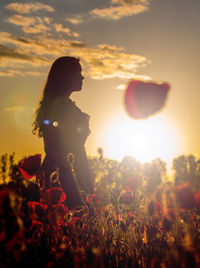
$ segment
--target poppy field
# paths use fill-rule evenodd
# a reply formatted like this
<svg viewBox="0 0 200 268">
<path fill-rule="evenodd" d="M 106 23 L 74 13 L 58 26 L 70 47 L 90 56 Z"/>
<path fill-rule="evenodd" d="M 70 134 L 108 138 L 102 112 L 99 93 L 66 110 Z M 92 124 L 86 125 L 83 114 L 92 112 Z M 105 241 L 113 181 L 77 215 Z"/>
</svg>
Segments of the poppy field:
<svg viewBox="0 0 200 268">
<path fill-rule="evenodd" d="M 13 155 L 1 155 L 0 200 L 0 267 L 14 267 L 24 265 L 24 267 L 143 267 L 191 267 L 200 267 L 200 160 L 192 155 L 183 155 L 173 160 L 174 180 L 167 178 L 166 163 L 160 159 L 156 159 L 151 162 L 142 164 L 132 157 L 126 156 L 121 162 L 103 157 L 103 152 L 100 148 L 98 157 L 90 157 L 89 161 L 95 192 L 91 195 L 81 192 L 83 206 L 77 207 L 72 210 L 68 209 L 65 204 L 67 197 L 59 185 L 59 172 L 55 171 L 51 177 L 51 188 L 45 189 L 39 168 L 41 159 L 41 155 L 29 156 L 16 163 Z"/>
</svg>

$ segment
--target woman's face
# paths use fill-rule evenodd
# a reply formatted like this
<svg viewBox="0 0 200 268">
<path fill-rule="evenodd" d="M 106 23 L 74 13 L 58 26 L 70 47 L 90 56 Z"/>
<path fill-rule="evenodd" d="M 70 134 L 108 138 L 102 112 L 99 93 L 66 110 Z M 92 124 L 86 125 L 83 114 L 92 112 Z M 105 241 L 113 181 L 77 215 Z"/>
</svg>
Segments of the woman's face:
<svg viewBox="0 0 200 268">
<path fill-rule="evenodd" d="M 84 78 L 82 74 L 81 73 L 82 70 L 81 65 L 77 65 L 77 67 L 73 69 L 73 71 L 68 72 L 67 77 L 67 86 L 71 92 L 76 91 L 80 91 L 82 88 L 82 82 Z"/>
</svg>

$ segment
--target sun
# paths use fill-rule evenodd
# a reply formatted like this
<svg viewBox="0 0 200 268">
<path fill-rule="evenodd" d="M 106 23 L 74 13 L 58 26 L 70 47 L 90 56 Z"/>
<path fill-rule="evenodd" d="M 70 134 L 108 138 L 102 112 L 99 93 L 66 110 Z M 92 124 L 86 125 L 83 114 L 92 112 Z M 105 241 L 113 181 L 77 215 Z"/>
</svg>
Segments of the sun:
<svg viewBox="0 0 200 268">
<path fill-rule="evenodd" d="M 103 131 L 102 141 L 101 144 L 104 150 L 105 156 L 115 159 L 120 160 L 125 156 L 128 155 L 134 156 L 137 160 L 143 163 L 148 162 L 156 158 L 160 158 L 168 163 L 172 160 L 177 153 L 180 141 L 177 132 L 176 128 L 165 118 L 161 116 L 155 116 L 150 118 L 146 120 L 133 120 L 126 116 L 121 116 L 110 121 Z"/>
</svg>

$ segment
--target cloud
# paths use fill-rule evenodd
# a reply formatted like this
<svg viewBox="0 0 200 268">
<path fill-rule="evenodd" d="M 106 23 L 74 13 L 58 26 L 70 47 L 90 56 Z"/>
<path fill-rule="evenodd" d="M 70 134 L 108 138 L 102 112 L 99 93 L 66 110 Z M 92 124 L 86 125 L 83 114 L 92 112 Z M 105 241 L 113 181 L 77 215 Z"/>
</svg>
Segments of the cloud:
<svg viewBox="0 0 200 268">
<path fill-rule="evenodd" d="M 126 78 L 132 78 L 140 67 L 146 66 L 148 62 L 146 58 L 139 55 L 128 53 L 124 48 L 115 46 L 108 44 L 100 44 L 96 46 L 89 46 L 80 40 L 79 34 L 63 24 L 59 21 L 55 21 L 53 17 L 33 15 L 33 12 L 41 11 L 50 12 L 55 12 L 54 8 L 48 5 L 37 2 L 25 3 L 14 2 L 5 6 L 6 9 L 15 13 L 8 17 L 6 21 L 20 28 L 20 35 L 16 35 L 6 32 L 0 32 L 0 76 L 8 76 L 27 75 L 38 76 L 44 74 L 44 68 L 50 67 L 53 60 L 63 55 L 75 56 L 81 59 L 85 73 L 93 79 L 103 79 L 115 77 Z M 78 24 L 92 18 L 119 19 L 124 16 L 128 16 L 142 12 L 148 9 L 148 0 L 110 0 L 110 5 L 101 9 L 94 9 L 88 12 L 91 17 L 84 15 L 76 15 L 65 19 L 65 23 Z"/>
<path fill-rule="evenodd" d="M 75 40 L 73 41 L 69 41 L 68 46 L 70 46 L 72 48 L 81 49 L 86 48 L 86 45 L 81 41 Z"/>
<path fill-rule="evenodd" d="M 5 6 L 6 9 L 10 11 L 19 13 L 20 14 L 28 14 L 32 12 L 35 12 L 39 10 L 43 10 L 49 12 L 53 12 L 55 11 L 53 7 L 49 5 L 43 4 L 38 2 L 32 3 L 23 3 L 25 4 L 14 2 L 16 3 L 11 3 Z"/>
<path fill-rule="evenodd" d="M 146 0 L 111 0 L 111 3 L 114 4 L 119 4 L 117 3 L 126 4 L 131 4 L 129 5 L 134 4 L 148 4 L 148 1 Z"/>
<path fill-rule="evenodd" d="M 55 30 L 57 32 L 66 34 L 68 36 L 77 37 L 75 38 L 79 37 L 79 34 L 66 27 L 59 23 L 53 23 L 53 19 L 48 17 L 44 17 L 42 18 L 37 16 L 35 17 L 30 17 L 19 15 L 13 15 L 8 18 L 7 21 L 8 22 L 18 26 L 21 26 L 24 33 L 34 34 L 51 32 L 51 31 Z"/>
<path fill-rule="evenodd" d="M 0 77 L 13 77 L 20 74 L 20 72 L 16 70 L 7 70 L 5 71 L 0 71 Z"/>
<path fill-rule="evenodd" d="M 35 41 L 34 42 L 34 38 L 31 38 L 19 37 L 7 32 L 0 32 L 0 43 L 3 44 L 8 44 L 12 46 L 15 46 L 24 51 L 29 50 L 31 50 L 32 46 L 38 47 L 38 49 L 41 48 L 41 45 Z"/>
<path fill-rule="evenodd" d="M 70 22 L 72 24 L 76 24 L 74 25 L 79 24 L 83 23 L 84 20 L 83 19 L 81 15 L 76 15 L 76 16 L 68 18 L 66 18 L 66 21 Z"/>
<path fill-rule="evenodd" d="M 64 33 L 69 36 L 79 37 L 78 36 L 80 35 L 77 33 L 72 31 L 68 28 L 63 27 L 63 25 L 61 24 L 55 23 L 53 24 L 57 33 L 58 32 Z"/>
<path fill-rule="evenodd" d="M 86 63 L 87 74 L 91 77 L 95 79 L 103 79 L 116 77 L 123 78 L 131 78 L 139 67 L 145 66 L 147 63 L 147 59 L 139 55 L 130 54 L 126 53 L 124 49 L 119 47 L 111 46 L 107 44 L 101 44 L 95 48 L 91 48 L 86 46 L 82 46 L 82 49 L 73 49 L 71 54 L 78 57 Z"/>
<path fill-rule="evenodd" d="M 31 17 L 27 17 L 19 15 L 14 15 L 10 17 L 7 20 L 8 22 L 16 25 L 27 26 L 31 25 L 31 24 L 35 23 L 36 19 L 35 21 L 35 18 Z"/>
<path fill-rule="evenodd" d="M 90 11 L 90 15 L 96 18 L 101 18 L 109 20 L 117 20 L 123 17 L 128 16 L 135 15 L 144 12 L 148 10 L 148 2 L 144 0 L 137 1 L 135 0 L 113 0 L 111 4 L 115 4 L 105 8 L 99 9 L 94 9 Z"/>
<path fill-rule="evenodd" d="M 51 19 L 47 17 L 42 18 L 40 17 L 30 17 L 18 15 L 13 15 L 7 19 L 8 22 L 14 24 L 18 26 L 22 26 L 22 28 L 23 32 L 28 33 L 34 34 L 39 33 L 43 33 L 49 31 L 51 29 L 49 25 L 47 25 L 51 23 Z"/>
<path fill-rule="evenodd" d="M 74 56 L 80 58 L 86 72 L 89 77 L 96 79 L 102 79 L 115 77 L 126 78 L 132 78 L 137 72 L 138 68 L 146 66 L 148 62 L 146 58 L 138 55 L 127 53 L 124 48 L 106 44 L 100 44 L 95 47 L 89 47 L 83 42 L 79 40 L 53 39 L 47 36 L 35 36 L 31 38 L 21 38 L 2 31 L 0 34 L 0 43 L 2 44 L 0 48 L 0 58 L 2 58 L 0 64 L 1 67 L 14 68 L 14 65 L 17 70 L 25 65 L 29 64 L 32 68 L 42 66 L 47 66 L 57 57 L 64 55 Z"/>
<path fill-rule="evenodd" d="M 65 53 L 68 42 L 65 40 L 52 38 L 41 35 L 36 36 L 27 38 L 22 38 L 6 32 L 0 32 L 0 43 L 9 46 L 7 47 L 12 47 L 14 46 L 24 53 L 40 56 L 45 57 L 46 55 L 50 55 L 54 57 L 61 54 Z"/>
<path fill-rule="evenodd" d="M 0 46 L 0 58 L 8 58 L 17 59 L 21 59 L 25 61 L 32 61 L 32 57 L 29 56 L 31 55 L 27 55 L 16 50 L 16 49 L 5 47 L 7 46 L 1 45 Z"/>
<path fill-rule="evenodd" d="M 9 77 L 22 76 L 26 77 L 29 76 L 33 76 L 38 77 L 45 74 L 42 73 L 37 71 L 31 71 L 25 72 L 27 71 L 21 70 L 8 69 L 5 71 L 0 71 L 0 77 Z"/>
<path fill-rule="evenodd" d="M 27 71 L 21 70 L 19 69 L 23 68 L 28 65 L 31 67 L 45 66 L 49 64 L 49 61 L 43 57 L 41 57 L 37 55 L 32 55 L 31 53 L 23 52 L 18 48 L 11 48 L 5 45 L 0 45 L 0 67 L 5 69 L 6 68 L 12 68 L 12 70 L 6 70 L 7 75 L 5 76 L 14 76 L 18 74 L 22 71 L 23 73 L 27 73 Z M 5 71 L 1 71 L 1 75 L 2 77 L 4 73 L 5 75 Z"/>
</svg>

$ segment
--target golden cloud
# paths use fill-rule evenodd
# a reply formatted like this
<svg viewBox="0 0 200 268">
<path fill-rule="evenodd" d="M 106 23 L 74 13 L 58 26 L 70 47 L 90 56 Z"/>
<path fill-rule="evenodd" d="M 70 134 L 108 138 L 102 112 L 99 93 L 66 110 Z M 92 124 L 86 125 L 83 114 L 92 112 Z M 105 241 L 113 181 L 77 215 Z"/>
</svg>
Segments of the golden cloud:
<svg viewBox="0 0 200 268">
<path fill-rule="evenodd" d="M 24 51 L 31 51 L 33 47 L 33 51 L 35 46 L 37 48 L 39 49 L 43 47 L 43 45 L 39 43 L 33 38 L 29 38 L 19 37 L 6 32 L 0 32 L 0 43 L 3 44 L 7 44 L 16 46 Z"/>
<path fill-rule="evenodd" d="M 112 0 L 111 3 L 116 4 L 120 3 L 123 4 L 148 4 L 148 0 Z"/>
<path fill-rule="evenodd" d="M 41 35 L 42 36 L 36 36 L 32 38 L 20 38 L 4 32 L 0 34 L 1 51 L 0 55 L 2 59 L 0 67 L 14 67 L 22 66 L 24 64 L 35 67 L 46 66 L 50 64 L 52 58 L 58 57 L 62 55 L 68 55 L 80 58 L 83 63 L 86 74 L 95 79 L 102 79 L 114 77 L 127 78 L 133 77 L 139 67 L 145 66 L 148 62 L 146 58 L 139 55 L 126 53 L 125 48 L 114 46 L 107 44 L 100 44 L 96 47 L 89 47 L 81 41 L 77 40 L 56 39 Z M 10 45 L 17 48 L 9 48 Z"/>
<path fill-rule="evenodd" d="M 148 10 L 148 5 L 147 7 L 148 2 L 147 1 L 121 0 L 113 0 L 112 3 L 115 4 L 119 4 L 117 5 L 113 5 L 109 7 L 100 9 L 94 9 L 90 11 L 90 13 L 93 17 L 102 18 L 109 20 L 110 19 L 117 20 L 125 16 L 129 16 L 138 14 L 144 12 Z"/>
<path fill-rule="evenodd" d="M 68 28 L 63 27 L 63 25 L 62 24 L 54 23 L 53 25 L 55 28 L 56 32 L 59 32 L 67 34 L 68 36 L 72 36 L 77 37 L 79 36 L 79 34 L 75 32 L 73 32 Z"/>
<path fill-rule="evenodd" d="M 57 32 L 62 32 L 68 34 L 70 34 L 71 30 L 68 28 L 63 28 L 62 24 L 56 24 L 55 22 L 54 26 Z"/>
<path fill-rule="evenodd" d="M 70 22 L 72 24 L 76 24 L 74 25 L 78 24 L 83 23 L 83 19 L 81 15 L 77 15 L 75 16 L 70 18 L 66 18 L 66 21 Z"/>
<path fill-rule="evenodd" d="M 38 68 L 49 66 L 54 59 L 63 55 L 68 55 L 80 58 L 84 67 L 86 74 L 92 78 L 97 79 L 102 79 L 115 77 L 126 78 L 132 78 L 136 73 L 139 68 L 145 66 L 148 62 L 146 58 L 139 55 L 128 53 L 124 48 L 106 44 L 100 44 L 95 47 L 90 47 L 80 40 L 75 39 L 80 35 L 62 24 L 54 22 L 53 18 L 45 16 L 41 17 L 37 16 L 32 16 L 26 15 L 39 10 L 51 12 L 55 11 L 51 6 L 37 2 L 24 4 L 18 3 L 12 3 L 5 6 L 7 10 L 19 13 L 9 17 L 6 21 L 20 27 L 25 34 L 32 34 L 27 37 L 19 37 L 7 32 L 0 32 L 0 76 L 32 75 L 37 76 L 42 74 Z M 146 11 L 148 8 L 148 0 L 111 0 L 111 6 L 101 9 L 94 9 L 89 12 L 92 18 L 97 17 L 108 19 L 119 19 L 124 16 L 128 16 Z M 83 16 L 77 15 L 65 20 L 73 24 L 78 24 L 83 22 Z"/>
<path fill-rule="evenodd" d="M 5 71 L 0 71 L 0 77 L 9 77 L 24 76 L 24 77 L 29 76 L 34 76 L 38 77 L 42 75 L 42 73 L 41 72 L 33 71 L 27 72 L 23 70 L 19 70 L 9 69 Z"/>
<path fill-rule="evenodd" d="M 29 56 L 31 55 L 25 55 L 27 54 L 23 53 L 16 49 L 10 48 L 6 46 L 2 45 L 0 45 L 0 57 L 1 59 L 4 58 L 21 59 L 25 61 L 32 61 L 32 57 Z"/>
<path fill-rule="evenodd" d="M 74 55 L 74 56 L 78 57 L 86 63 L 86 71 L 89 76 L 95 79 L 101 79 L 117 77 L 124 78 L 131 78 L 138 68 L 146 65 L 148 60 L 144 57 L 138 55 L 130 54 L 126 53 L 123 48 L 112 46 L 107 45 L 109 44 L 101 44 L 95 48 L 91 48 L 86 46 L 82 46 L 82 49 L 76 49 L 74 46 L 72 51 L 70 51 L 70 55 Z"/>
<path fill-rule="evenodd" d="M 21 49 L 17 48 L 11 48 L 5 45 L 0 45 L 0 67 L 5 69 L 6 68 L 11 68 L 13 69 L 5 72 L 8 72 L 7 76 L 14 76 L 18 74 L 20 74 L 21 70 L 22 69 L 26 66 L 34 67 L 45 66 L 49 64 L 49 61 L 43 57 L 37 56 L 39 55 L 34 55 L 29 52 L 25 51 L 21 52 Z M 1 71 L 1 76 L 6 73 L 4 72 L 6 71 Z M 24 69 L 23 72 L 24 74 Z"/>
<path fill-rule="evenodd" d="M 22 28 L 23 32 L 33 34 L 44 33 L 52 31 L 50 30 L 55 30 L 56 32 L 63 33 L 69 36 L 76 37 L 76 38 L 79 37 L 79 34 L 75 32 L 71 31 L 71 29 L 65 27 L 64 28 L 62 24 L 58 23 L 53 23 L 53 22 L 52 18 L 46 17 L 42 18 L 37 16 L 38 17 L 30 17 L 19 15 L 13 15 L 7 19 L 8 22 L 14 24 L 18 26 L 22 26 Z"/>
<path fill-rule="evenodd" d="M 19 13 L 20 14 L 28 14 L 32 12 L 35 12 L 39 10 L 43 10 L 49 12 L 53 12 L 55 11 L 53 7 L 49 5 L 43 4 L 38 2 L 32 3 L 27 3 L 21 4 L 23 3 L 19 3 L 15 2 L 17 3 L 11 3 L 5 6 L 6 9 L 10 11 Z"/>
<path fill-rule="evenodd" d="M 27 17 L 19 15 L 13 15 L 7 19 L 7 21 L 13 24 L 20 26 L 22 26 L 22 30 L 26 33 L 43 33 L 48 31 L 51 29 L 48 24 L 51 22 L 51 19 L 47 17 L 43 18 L 39 17 Z"/>
<path fill-rule="evenodd" d="M 35 23 L 36 19 L 35 21 L 35 18 L 31 17 L 27 17 L 19 15 L 14 15 L 10 17 L 6 20 L 9 22 L 16 25 L 27 26 L 31 25 L 31 24 Z"/>
<path fill-rule="evenodd" d="M 13 77 L 17 75 L 20 75 L 20 71 L 14 70 L 8 70 L 4 71 L 0 71 L 0 78 L 1 76 L 4 77 Z"/>
</svg>

